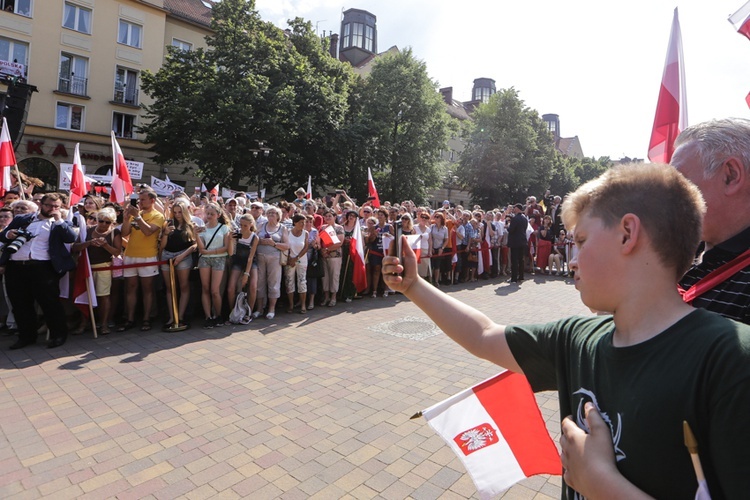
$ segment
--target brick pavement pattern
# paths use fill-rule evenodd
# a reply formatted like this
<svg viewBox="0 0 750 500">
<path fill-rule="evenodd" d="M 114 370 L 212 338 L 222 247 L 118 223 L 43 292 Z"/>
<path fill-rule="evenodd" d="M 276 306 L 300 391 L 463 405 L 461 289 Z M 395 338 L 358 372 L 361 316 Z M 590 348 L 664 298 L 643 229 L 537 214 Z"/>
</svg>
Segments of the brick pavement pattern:
<svg viewBox="0 0 750 500">
<path fill-rule="evenodd" d="M 472 357 L 441 333 L 418 340 L 387 333 L 382 325 L 389 322 L 392 330 L 409 333 L 420 325 L 408 319 L 426 316 L 401 295 L 338 304 L 335 308 L 319 307 L 305 315 L 280 313 L 274 320 L 255 320 L 249 325 L 171 333 L 114 333 L 98 340 L 74 336 L 64 347 L 48 351 L 39 345 L 8 352 L 9 339 L 0 344 L 0 498 L 117 498 L 121 499 L 218 498 L 288 499 L 317 498 L 451 499 L 477 497 L 475 488 L 460 462 L 423 419 L 409 420 L 411 415 L 498 372 L 498 367 Z M 518 286 L 492 280 L 447 288 L 452 295 L 504 323 L 540 322 L 574 314 L 589 314 L 569 280 L 539 276 Z M 502 498 L 559 498 L 561 477 L 537 476 L 508 489 Z M 558 439 L 559 419 L 556 394 L 542 393 L 536 396 L 553 438 Z"/>
</svg>

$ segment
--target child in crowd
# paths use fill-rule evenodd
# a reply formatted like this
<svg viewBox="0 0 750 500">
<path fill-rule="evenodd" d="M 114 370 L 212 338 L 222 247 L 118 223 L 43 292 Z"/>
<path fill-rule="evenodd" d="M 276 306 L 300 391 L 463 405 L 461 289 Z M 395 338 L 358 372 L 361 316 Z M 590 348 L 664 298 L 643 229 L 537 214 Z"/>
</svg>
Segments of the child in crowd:
<svg viewBox="0 0 750 500">
<path fill-rule="evenodd" d="M 384 281 L 423 309 L 443 331 L 471 353 L 526 376 L 535 391 L 557 389 L 562 417 L 561 453 L 565 498 L 694 498 L 698 487 L 695 471 L 683 439 L 683 421 L 688 422 L 696 437 L 708 488 L 714 498 L 744 498 L 750 490 L 750 433 L 745 429 L 750 418 L 750 327 L 685 304 L 675 284 L 690 265 L 700 239 L 704 205 L 699 190 L 671 167 L 654 163 L 616 166 L 567 197 L 562 216 L 566 227 L 573 229 L 577 252 L 569 263 L 583 302 L 593 310 L 611 314 L 570 318 L 543 325 L 505 326 L 497 324 L 481 313 L 417 278 L 415 254 L 404 244 L 402 261 L 390 256 L 383 261 Z"/>
</svg>

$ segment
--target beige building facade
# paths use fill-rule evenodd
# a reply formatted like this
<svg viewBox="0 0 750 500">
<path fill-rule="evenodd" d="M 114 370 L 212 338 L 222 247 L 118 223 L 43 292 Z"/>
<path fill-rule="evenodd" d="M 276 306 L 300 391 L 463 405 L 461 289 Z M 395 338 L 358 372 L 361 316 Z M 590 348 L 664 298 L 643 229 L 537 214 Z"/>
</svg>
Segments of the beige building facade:
<svg viewBox="0 0 750 500">
<path fill-rule="evenodd" d="M 112 165 L 110 131 L 114 130 L 126 159 L 143 163 L 142 175 L 133 182 L 150 183 L 152 175 L 162 178 L 167 173 L 172 181 L 192 185 L 198 183 L 191 175 L 181 175 L 182 168 L 167 172 L 152 162 L 148 147 L 136 130 L 144 118 L 143 106 L 151 101 L 139 90 L 143 71 L 156 72 L 161 67 L 170 44 L 189 51 L 205 45 L 205 38 L 209 33 L 210 9 L 199 0 L 0 0 L 5 4 L 0 12 L 0 77 L 14 73 L 36 89 L 30 100 L 25 130 L 15 154 L 21 170 L 45 181 L 49 188 L 58 184 L 60 164 L 72 163 L 75 145 L 79 144 L 82 161 L 87 174 L 106 174 Z M 5 90 L 0 80 L 0 92 Z"/>
</svg>

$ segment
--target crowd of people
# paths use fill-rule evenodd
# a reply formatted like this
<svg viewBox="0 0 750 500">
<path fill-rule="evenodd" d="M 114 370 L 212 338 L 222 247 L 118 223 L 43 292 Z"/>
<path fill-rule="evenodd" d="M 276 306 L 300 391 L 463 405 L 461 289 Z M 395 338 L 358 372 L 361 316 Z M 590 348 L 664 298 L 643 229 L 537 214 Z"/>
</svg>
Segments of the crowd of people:
<svg viewBox="0 0 750 500">
<path fill-rule="evenodd" d="M 91 192 L 71 207 L 65 193 L 28 194 L 28 200 L 15 188 L 5 194 L 0 212 L 0 246 L 4 246 L 4 300 L 0 300 L 0 326 L 8 334 L 20 334 L 12 349 L 35 343 L 38 331 L 49 330 L 51 347 L 64 344 L 68 331 L 77 334 L 95 325 L 99 335 L 138 329 L 147 332 L 161 315 L 165 330 L 190 328 L 200 310 L 203 329 L 225 325 L 239 298 L 247 303 L 245 314 L 234 321 L 246 324 L 257 318 L 275 319 L 277 309 L 304 314 L 318 306 L 332 307 L 366 297 L 387 297 L 392 292 L 381 279 L 381 264 L 398 229 L 402 234 L 419 236 L 414 241 L 422 253 L 420 275 L 437 287 L 510 275 L 511 269 L 509 237 L 518 205 L 485 211 L 476 205 L 471 210 L 445 202 L 436 210 L 407 201 L 376 206 L 371 200 L 359 206 L 342 190 L 322 198 L 308 199 L 304 189 L 297 190 L 295 200 L 271 204 L 248 199 L 243 192 L 225 200 L 210 193 L 187 194 L 179 190 L 168 196 L 160 196 L 148 185 L 139 185 L 127 204 L 119 205 Z M 523 240 L 522 263 L 527 272 L 563 274 L 571 242 L 559 219 L 560 198 L 547 194 L 540 205 L 530 196 L 519 220 Z M 96 308 L 93 320 L 77 315 L 70 290 L 80 253 L 86 251 L 92 270 Z M 352 238 L 356 225 L 361 232 L 366 264 L 367 287 L 356 289 L 351 251 Z M 22 276 L 34 265 L 44 275 L 48 287 L 27 286 Z M 15 254 L 10 247 L 21 242 L 23 234 L 28 236 Z"/>
</svg>

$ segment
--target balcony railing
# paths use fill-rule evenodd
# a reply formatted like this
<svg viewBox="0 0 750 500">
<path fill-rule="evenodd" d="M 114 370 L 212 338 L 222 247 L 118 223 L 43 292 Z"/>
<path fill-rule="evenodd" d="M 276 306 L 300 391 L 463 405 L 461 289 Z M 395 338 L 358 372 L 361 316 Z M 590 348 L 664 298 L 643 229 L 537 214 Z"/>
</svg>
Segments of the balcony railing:
<svg viewBox="0 0 750 500">
<path fill-rule="evenodd" d="M 58 89 L 58 91 L 83 96 L 87 95 L 87 86 L 88 78 L 66 75 L 60 75 Z"/>
<path fill-rule="evenodd" d="M 137 88 L 133 88 L 121 87 L 116 86 L 115 88 L 114 101 L 120 103 L 137 106 L 138 104 L 138 95 L 139 93 Z"/>
</svg>

